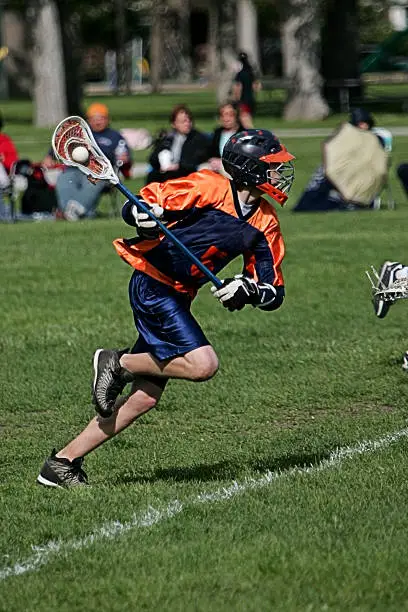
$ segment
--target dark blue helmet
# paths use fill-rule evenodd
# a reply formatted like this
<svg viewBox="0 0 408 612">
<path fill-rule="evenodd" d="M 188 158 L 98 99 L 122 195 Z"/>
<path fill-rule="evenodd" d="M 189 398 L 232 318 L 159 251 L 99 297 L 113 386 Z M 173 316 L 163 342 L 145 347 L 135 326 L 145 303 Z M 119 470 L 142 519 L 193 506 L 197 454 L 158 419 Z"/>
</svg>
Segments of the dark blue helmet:
<svg viewBox="0 0 408 612">
<path fill-rule="evenodd" d="M 294 156 L 288 152 L 285 146 L 281 144 L 274 134 L 267 130 L 257 129 L 248 129 L 232 136 L 227 142 L 223 150 L 222 157 L 223 166 L 226 171 L 238 185 L 245 187 L 256 187 L 269 195 L 281 205 L 285 203 L 294 178 L 294 168 L 292 162 Z"/>
</svg>

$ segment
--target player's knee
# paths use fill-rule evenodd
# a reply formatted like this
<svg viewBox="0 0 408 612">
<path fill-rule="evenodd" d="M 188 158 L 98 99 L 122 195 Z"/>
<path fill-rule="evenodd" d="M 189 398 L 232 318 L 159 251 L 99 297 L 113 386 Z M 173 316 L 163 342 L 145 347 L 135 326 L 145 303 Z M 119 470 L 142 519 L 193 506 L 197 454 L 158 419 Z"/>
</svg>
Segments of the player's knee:
<svg viewBox="0 0 408 612">
<path fill-rule="evenodd" d="M 219 365 L 218 360 L 215 354 L 206 356 L 206 358 L 201 360 L 193 366 L 191 381 L 192 380 L 195 382 L 203 382 L 210 379 L 217 373 Z"/>
</svg>

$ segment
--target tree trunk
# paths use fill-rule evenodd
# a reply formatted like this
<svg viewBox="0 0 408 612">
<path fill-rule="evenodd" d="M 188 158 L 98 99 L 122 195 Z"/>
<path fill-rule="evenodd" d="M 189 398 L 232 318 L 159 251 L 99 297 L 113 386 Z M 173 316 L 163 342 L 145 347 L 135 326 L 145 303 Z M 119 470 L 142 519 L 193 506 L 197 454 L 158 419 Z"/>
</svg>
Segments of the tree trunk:
<svg viewBox="0 0 408 612">
<path fill-rule="evenodd" d="M 115 5 L 116 13 L 115 28 L 116 26 L 117 64 L 117 72 L 118 76 L 117 83 L 117 89 L 116 93 L 122 93 L 131 94 L 131 63 L 130 59 L 131 55 L 131 50 L 130 45 L 127 45 L 126 7 L 126 3 L 125 0 L 116 0 Z"/>
<path fill-rule="evenodd" d="M 219 65 L 217 84 L 217 99 L 219 104 L 225 102 L 229 96 L 231 88 L 232 80 L 236 71 L 237 65 L 236 32 L 235 0 L 223 0 L 223 2 L 217 5 L 219 18 L 218 37 L 218 67 Z"/>
<path fill-rule="evenodd" d="M 324 92 L 327 97 L 334 102 L 335 107 L 339 107 L 340 91 L 340 85 L 342 81 L 354 82 L 354 86 L 350 88 L 349 94 L 351 103 L 354 98 L 360 98 L 362 93 L 362 87 L 360 79 L 359 60 L 359 36 L 358 13 L 358 0 L 344 0 L 340 2 L 333 0 L 327 0 L 325 8 L 325 22 L 322 37 L 322 72 L 325 82 Z"/>
<path fill-rule="evenodd" d="M 210 81 L 214 82 L 218 82 L 219 62 L 219 11 L 216 0 L 210 0 L 208 8 L 209 14 L 208 33 L 208 50 L 207 67 Z"/>
<path fill-rule="evenodd" d="M 257 10 L 253 1 L 251 0 L 238 0 L 237 5 L 237 42 L 239 51 L 243 51 L 247 53 L 251 64 L 256 68 L 258 75 L 260 71 L 260 62 L 258 28 L 257 14 Z"/>
<path fill-rule="evenodd" d="M 32 64 L 30 43 L 27 36 L 27 24 L 23 13 L 16 10 L 7 9 L 3 11 L 2 28 L 2 43 L 8 48 L 9 53 L 3 62 L 7 73 L 9 94 L 11 98 L 30 98 L 32 94 L 33 84 Z"/>
<path fill-rule="evenodd" d="M 184 0 L 181 4 L 178 10 L 179 28 L 180 35 L 179 37 L 181 50 L 180 67 L 180 78 L 181 82 L 187 83 L 192 80 L 191 41 L 190 36 L 190 21 L 191 11 L 190 0 Z"/>
<path fill-rule="evenodd" d="M 152 92 L 159 92 L 161 88 L 161 62 L 162 46 L 161 42 L 162 32 L 162 12 L 159 0 L 157 0 L 153 4 L 151 10 L 150 44 L 150 81 Z"/>
<path fill-rule="evenodd" d="M 36 3 L 36 16 L 33 29 L 34 41 L 33 58 L 34 84 L 35 122 L 36 126 L 50 127 L 55 125 L 67 115 L 65 79 L 65 74 L 60 27 L 57 9 L 54 0 L 43 0 Z"/>
<path fill-rule="evenodd" d="M 65 70 L 65 82 L 67 109 L 69 115 L 82 115 L 82 109 L 83 81 L 81 69 L 83 58 L 83 49 L 80 31 L 80 15 L 72 10 L 72 9 L 65 0 L 57 0 L 57 5 L 61 30 L 62 42 L 63 58 Z"/>
<path fill-rule="evenodd" d="M 288 80 L 289 84 L 288 95 L 284 111 L 284 117 L 290 120 L 301 119 L 318 120 L 327 117 L 329 113 L 329 108 L 322 94 L 322 78 L 320 74 L 320 18 L 317 0 L 286 0 L 283 9 L 283 19 L 282 46 L 284 75 Z"/>
</svg>

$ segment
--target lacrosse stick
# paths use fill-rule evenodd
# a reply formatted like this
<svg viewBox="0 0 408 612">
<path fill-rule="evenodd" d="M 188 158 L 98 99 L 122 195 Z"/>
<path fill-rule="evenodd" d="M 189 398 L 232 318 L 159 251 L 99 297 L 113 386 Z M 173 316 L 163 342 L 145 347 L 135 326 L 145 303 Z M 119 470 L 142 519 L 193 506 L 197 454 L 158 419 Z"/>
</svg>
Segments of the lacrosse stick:
<svg viewBox="0 0 408 612">
<path fill-rule="evenodd" d="M 222 287 L 222 282 L 168 229 L 165 224 L 155 217 L 152 211 L 121 183 L 110 162 L 98 146 L 87 123 L 79 116 L 70 116 L 59 123 L 54 132 L 52 139 L 52 145 L 55 155 L 63 164 L 77 168 L 89 177 L 98 180 L 107 180 L 113 185 L 143 212 L 156 222 L 158 226 L 168 239 L 172 241 L 178 249 L 182 251 L 199 270 L 218 288 Z M 88 158 L 82 163 L 73 159 L 73 151 L 78 147 L 85 147 L 88 153 Z"/>
<path fill-rule="evenodd" d="M 371 266 L 371 272 L 366 270 L 366 274 L 371 284 L 373 293 L 373 297 L 379 297 L 385 301 L 389 301 L 393 302 L 399 299 L 408 299 L 408 278 L 398 279 L 388 286 L 381 282 L 378 274 L 374 266 Z"/>
</svg>

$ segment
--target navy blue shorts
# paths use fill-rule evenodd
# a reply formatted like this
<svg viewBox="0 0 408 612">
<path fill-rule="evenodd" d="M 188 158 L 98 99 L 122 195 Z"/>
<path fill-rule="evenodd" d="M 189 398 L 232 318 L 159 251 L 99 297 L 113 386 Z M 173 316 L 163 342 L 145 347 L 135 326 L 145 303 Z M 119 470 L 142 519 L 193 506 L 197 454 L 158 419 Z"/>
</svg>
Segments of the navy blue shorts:
<svg viewBox="0 0 408 612">
<path fill-rule="evenodd" d="M 189 296 L 181 293 L 143 273 L 136 270 L 132 275 L 129 286 L 129 296 L 136 327 L 139 333 L 139 337 L 131 352 L 136 353 L 150 353 L 160 361 L 184 354 L 197 348 L 210 344 L 197 322 L 190 311 L 191 301 Z"/>
</svg>

